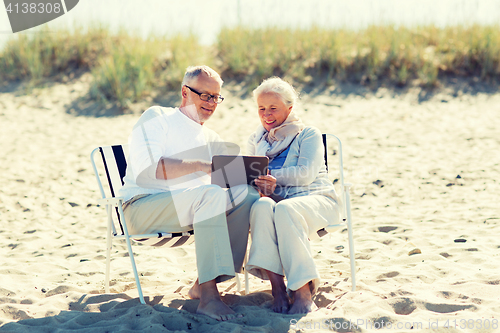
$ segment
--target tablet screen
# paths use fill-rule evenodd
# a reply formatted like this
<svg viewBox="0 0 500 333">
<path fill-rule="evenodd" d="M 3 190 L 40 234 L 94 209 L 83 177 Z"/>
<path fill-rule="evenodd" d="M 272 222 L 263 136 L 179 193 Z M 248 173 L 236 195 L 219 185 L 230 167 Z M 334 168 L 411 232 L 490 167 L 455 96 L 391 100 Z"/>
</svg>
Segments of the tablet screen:
<svg viewBox="0 0 500 333">
<path fill-rule="evenodd" d="M 224 188 L 228 188 L 233 186 L 245 184 L 254 185 L 253 180 L 259 176 L 267 174 L 267 170 L 269 162 L 268 156 L 252 156 L 230 155 L 217 155 L 212 157 L 212 169 L 211 182 Z"/>
</svg>

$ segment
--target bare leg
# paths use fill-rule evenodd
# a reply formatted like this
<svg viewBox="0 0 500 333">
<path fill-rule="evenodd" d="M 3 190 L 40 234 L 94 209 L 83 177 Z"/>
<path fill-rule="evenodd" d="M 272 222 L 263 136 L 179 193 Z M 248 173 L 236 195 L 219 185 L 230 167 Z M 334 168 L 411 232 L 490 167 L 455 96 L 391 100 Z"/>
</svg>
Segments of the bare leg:
<svg viewBox="0 0 500 333">
<path fill-rule="evenodd" d="M 191 288 L 188 293 L 189 298 L 194 299 L 200 299 L 200 290 L 199 279 L 196 279 L 196 280 Z"/>
<path fill-rule="evenodd" d="M 270 280 L 272 288 L 272 294 L 274 298 L 273 305 L 273 310 L 274 312 L 286 314 L 288 311 L 290 304 L 290 300 L 287 294 L 283 276 L 267 270 L 265 270 Z"/>
<path fill-rule="evenodd" d="M 317 308 L 312 300 L 312 296 L 310 288 L 309 283 L 308 283 L 303 286 L 297 290 L 293 292 L 293 304 L 288 313 L 291 314 L 307 313 L 312 311 Z"/>
<path fill-rule="evenodd" d="M 203 314 L 220 321 L 224 321 L 233 319 L 238 317 L 242 317 L 242 314 L 238 315 L 224 303 L 222 301 L 218 292 L 215 280 L 211 280 L 201 284 L 199 284 L 200 296 L 200 302 L 197 309 L 197 314 Z"/>
</svg>

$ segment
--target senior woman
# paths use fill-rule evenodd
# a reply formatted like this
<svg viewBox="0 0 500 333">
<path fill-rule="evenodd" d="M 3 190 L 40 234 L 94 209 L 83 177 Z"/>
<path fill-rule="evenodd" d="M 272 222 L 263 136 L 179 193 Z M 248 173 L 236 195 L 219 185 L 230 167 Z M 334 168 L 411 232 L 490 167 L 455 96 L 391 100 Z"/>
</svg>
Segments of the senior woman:
<svg viewBox="0 0 500 333">
<path fill-rule="evenodd" d="M 317 231 L 338 219 L 338 197 L 332 183 L 328 178 L 323 156 L 322 133 L 315 127 L 305 126 L 293 111 L 298 97 L 292 86 L 280 78 L 274 77 L 264 81 L 253 93 L 258 106 L 258 112 L 261 124 L 249 138 L 248 149 L 250 155 L 268 156 L 270 160 L 269 167 L 270 173 L 255 180 L 262 197 L 252 205 L 250 217 L 252 244 L 246 269 L 252 274 L 261 278 L 270 280 L 274 299 L 273 304 L 273 312 L 294 314 L 311 312 L 315 306 L 311 296 L 316 292 L 320 277 L 312 256 L 309 240 L 318 238 Z M 284 282 L 284 275 L 287 280 L 287 287 Z"/>
</svg>

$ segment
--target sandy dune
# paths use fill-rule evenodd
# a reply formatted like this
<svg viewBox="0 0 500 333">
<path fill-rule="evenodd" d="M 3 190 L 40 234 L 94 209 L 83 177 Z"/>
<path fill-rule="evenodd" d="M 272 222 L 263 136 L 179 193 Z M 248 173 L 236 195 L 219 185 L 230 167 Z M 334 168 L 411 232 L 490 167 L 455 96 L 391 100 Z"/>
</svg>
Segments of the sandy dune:
<svg viewBox="0 0 500 333">
<path fill-rule="evenodd" d="M 79 80 L 35 90 L 26 96 L 14 90 L 0 92 L 1 151 L 0 163 L 0 332 L 89 332 L 130 331 L 243 332 L 348 331 L 369 332 L 381 327 L 400 332 L 492 332 L 500 326 L 500 239 L 500 183 L 500 94 L 441 92 L 424 99 L 420 90 L 415 88 L 396 95 L 388 91 L 344 94 L 335 88 L 304 94 L 299 114 L 306 123 L 338 136 L 344 141 L 346 180 L 353 183 L 352 200 L 358 286 L 352 293 L 346 230 L 327 236 L 312 246 L 323 282 L 314 300 L 320 309 L 305 316 L 279 315 L 270 310 L 270 285 L 252 277 L 249 295 L 237 295 L 234 280 L 220 285 L 225 300 L 236 312 L 244 314 L 244 318 L 222 323 L 195 313 L 198 302 L 187 298 L 187 289 L 196 278 L 194 246 L 166 249 L 136 245 L 134 249 L 148 305 L 140 305 L 124 243 L 114 242 L 111 281 L 112 294 L 104 294 L 105 240 L 105 210 L 95 205 L 98 193 L 89 158 L 91 150 L 100 145 L 125 143 L 138 114 L 99 117 L 80 115 L 90 112 L 83 97 L 88 91 L 88 76 Z M 243 146 L 258 122 L 254 105 L 249 98 L 240 99 L 236 85 L 223 90 L 226 100 L 207 124 L 225 139 Z M 409 256 L 409 252 L 416 249 L 422 253 Z"/>
</svg>

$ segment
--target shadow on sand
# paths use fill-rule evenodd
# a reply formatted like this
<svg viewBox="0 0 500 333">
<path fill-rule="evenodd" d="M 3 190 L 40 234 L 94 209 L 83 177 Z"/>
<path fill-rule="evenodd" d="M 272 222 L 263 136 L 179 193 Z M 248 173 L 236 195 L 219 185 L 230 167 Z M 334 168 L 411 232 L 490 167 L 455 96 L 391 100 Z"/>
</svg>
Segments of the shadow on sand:
<svg viewBox="0 0 500 333">
<path fill-rule="evenodd" d="M 181 298 L 170 300 L 168 304 L 162 302 L 164 296 L 145 297 L 146 305 L 141 304 L 138 298 L 132 298 L 123 293 L 117 294 L 82 295 L 77 301 L 69 303 L 68 310 L 62 311 L 56 315 L 42 318 L 26 319 L 15 322 L 8 323 L 0 327 L 0 332 L 39 332 L 72 331 L 97 333 L 118 331 L 167 332 L 173 331 L 182 332 L 288 332 L 292 323 L 299 320 L 305 315 L 285 315 L 272 312 L 269 307 L 273 297 L 267 292 L 257 292 L 244 296 L 229 294 L 222 296 L 224 302 L 237 312 L 243 314 L 244 317 L 225 322 L 220 322 L 203 315 L 195 314 L 200 300 L 194 300 Z"/>
</svg>

